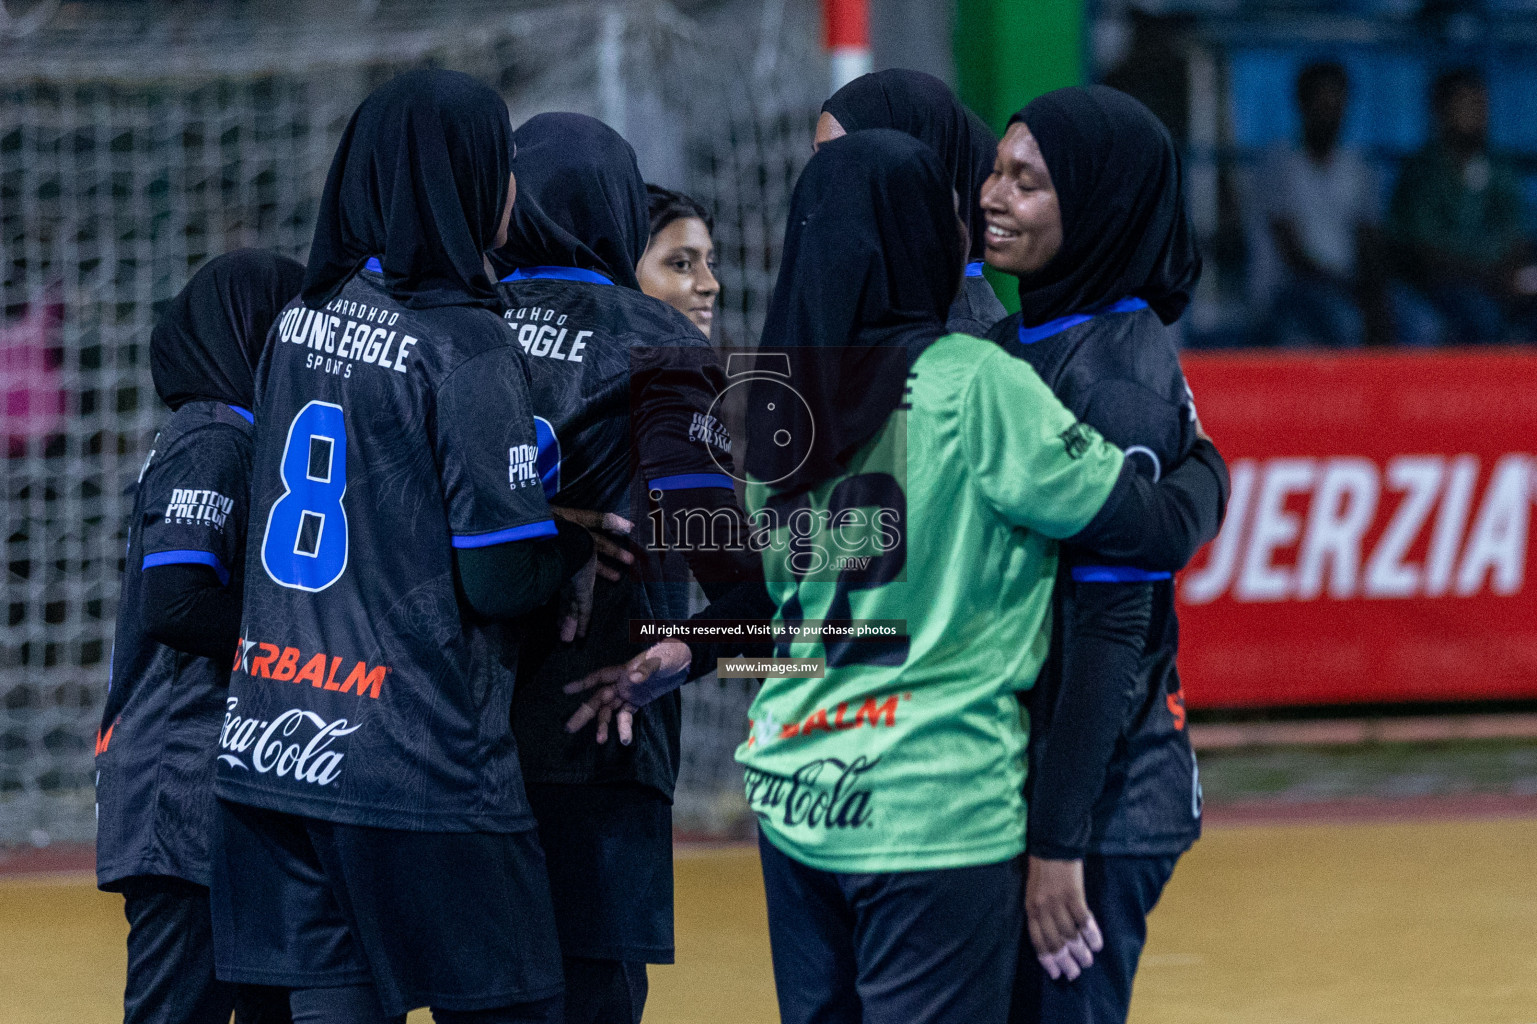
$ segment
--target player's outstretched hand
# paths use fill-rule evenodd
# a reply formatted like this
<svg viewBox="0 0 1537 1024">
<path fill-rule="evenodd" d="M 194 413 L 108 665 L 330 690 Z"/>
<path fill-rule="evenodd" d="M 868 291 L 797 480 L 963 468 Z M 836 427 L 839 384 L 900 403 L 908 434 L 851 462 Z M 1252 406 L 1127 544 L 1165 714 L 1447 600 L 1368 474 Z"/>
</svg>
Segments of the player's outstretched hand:
<svg viewBox="0 0 1537 1024">
<path fill-rule="evenodd" d="M 633 740 L 633 713 L 655 698 L 683 685 L 693 654 L 686 644 L 673 640 L 663 640 L 624 664 L 603 667 L 563 687 L 567 694 L 576 694 L 591 690 L 596 690 L 576 711 L 566 724 L 567 732 L 577 732 L 592 721 L 597 720 L 596 742 L 607 743 L 609 727 L 616 719 L 620 742 L 626 746 Z"/>
<path fill-rule="evenodd" d="M 634 555 L 614 538 L 628 538 L 634 523 L 614 513 L 602 513 L 591 510 L 552 507 L 552 512 L 561 518 L 587 529 L 593 540 L 593 554 L 588 563 L 569 580 L 566 594 L 567 610 L 560 623 L 561 641 L 568 643 L 586 635 L 590 621 L 597 576 L 614 581 L 622 579 L 622 571 L 608 564 L 605 559 L 628 565 L 633 564 Z"/>
<path fill-rule="evenodd" d="M 1103 939 L 1096 921 L 1088 906 L 1084 885 L 1082 860 L 1056 860 L 1032 856 L 1027 859 L 1026 908 L 1028 931 L 1040 963 L 1053 980 L 1064 976 L 1071 982 L 1093 963 L 1093 954 L 1103 949 Z"/>
</svg>

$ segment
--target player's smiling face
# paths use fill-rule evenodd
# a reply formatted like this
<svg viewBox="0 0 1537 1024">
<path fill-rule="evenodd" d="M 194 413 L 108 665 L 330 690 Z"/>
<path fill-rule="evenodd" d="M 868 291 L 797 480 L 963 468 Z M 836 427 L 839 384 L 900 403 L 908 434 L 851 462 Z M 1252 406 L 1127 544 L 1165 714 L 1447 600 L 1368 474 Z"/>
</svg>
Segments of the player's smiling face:
<svg viewBox="0 0 1537 1024">
<path fill-rule="evenodd" d="M 999 146 L 993 172 L 983 186 L 980 204 L 985 216 L 986 262 L 995 268 L 1017 276 L 1035 272 L 1045 266 L 1061 248 L 1063 231 L 1057 194 L 1039 146 L 1026 125 L 1016 122 L 1010 126 Z"/>
<path fill-rule="evenodd" d="M 637 269 L 637 276 L 643 292 L 670 304 L 686 315 L 708 338 L 711 330 L 715 302 L 720 289 L 715 273 L 715 254 L 709 230 L 701 219 L 694 217 L 680 217 L 670 222 L 653 236 Z"/>
</svg>

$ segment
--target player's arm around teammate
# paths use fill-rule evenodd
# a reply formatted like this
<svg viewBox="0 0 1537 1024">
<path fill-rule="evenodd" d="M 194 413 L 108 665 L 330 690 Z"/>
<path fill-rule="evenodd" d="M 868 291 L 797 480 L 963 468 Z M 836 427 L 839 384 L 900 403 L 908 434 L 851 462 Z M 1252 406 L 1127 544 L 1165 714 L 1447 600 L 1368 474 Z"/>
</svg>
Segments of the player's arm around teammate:
<svg viewBox="0 0 1537 1024">
<path fill-rule="evenodd" d="M 965 276 L 947 315 L 947 329 L 980 335 L 1006 312 L 982 274 L 982 214 L 975 200 L 994 163 L 997 140 L 986 124 L 968 110 L 942 81 L 925 73 L 897 68 L 863 75 L 841 88 L 824 103 L 814 131 L 813 149 L 854 131 L 885 127 L 908 134 L 930 146 L 941 159 L 958 197 L 972 197 L 957 208 L 969 243 Z M 616 721 L 621 742 L 628 742 L 634 711 L 668 687 L 713 670 L 718 657 L 767 655 L 773 646 L 750 641 L 654 645 L 624 665 L 607 666 L 570 685 L 573 693 L 604 686 L 611 687 L 586 703 L 568 725 L 574 732 L 596 718 L 599 742 L 606 741 L 610 724 Z M 717 599 L 694 617 L 702 619 L 747 619 L 771 616 L 774 605 L 761 588 L 747 585 Z M 653 224 L 659 211 L 669 209 L 663 196 L 653 203 Z M 635 705 L 620 698 L 620 684 L 637 700 Z"/>
<path fill-rule="evenodd" d="M 1006 313 L 982 274 L 982 214 L 975 200 L 993 165 L 997 141 L 990 128 L 964 106 L 942 81 L 926 73 L 902 69 L 889 69 L 859 77 L 836 92 L 824 104 L 815 128 L 813 149 L 853 131 L 887 127 L 908 134 L 930 146 L 942 160 L 958 197 L 972 197 L 957 209 L 969 240 L 965 277 L 946 317 L 948 330 L 979 335 Z M 628 742 L 634 711 L 670 686 L 713 670 L 717 657 L 768 655 L 772 646 L 750 641 L 732 641 L 703 644 L 659 644 L 636 656 L 629 664 L 604 667 L 571 685 L 571 693 L 624 683 L 639 704 L 621 700 L 615 688 L 584 704 L 568 725 L 574 732 L 596 718 L 599 742 L 605 742 L 611 721 L 616 719 L 621 742 Z M 774 606 L 760 586 L 744 586 L 720 596 L 694 617 L 702 619 L 747 619 L 771 616 Z M 653 192 L 653 247 L 657 261 L 668 249 L 658 244 L 658 214 L 684 208 L 687 197 L 669 199 L 665 189 Z M 642 285 L 656 295 L 647 281 L 668 282 L 657 265 L 648 279 L 643 261 Z M 692 230 L 696 236 L 709 227 L 702 219 Z M 673 303 L 684 309 L 686 294 Z M 651 248 L 645 260 L 654 260 Z"/>
<path fill-rule="evenodd" d="M 1177 625 L 1170 568 L 1107 560 L 1067 546 L 1056 590 L 1053 651 L 1029 697 L 1032 723 L 1027 914 L 1034 955 L 1022 958 L 1014 1021 L 1082 1020 L 1117 1024 L 1125 1019 L 1146 921 L 1179 855 L 1199 834 L 1199 792 L 1175 664 Z M 1034 101 L 1013 119 L 981 198 L 987 218 L 988 260 L 1020 279 L 1021 313 L 998 323 L 993 339 L 1035 369 L 1073 413 L 1119 446 L 1152 479 L 1188 455 L 1200 431 L 1178 359 L 1174 324 L 1187 304 L 1201 268 L 1185 208 L 1177 151 L 1157 119 L 1133 99 L 1106 87 L 1062 89 Z M 1087 957 L 1085 938 L 1100 952 Z"/>
<path fill-rule="evenodd" d="M 748 739 L 738 751 L 758 818 L 780 1011 L 785 1022 L 876 1020 L 998 1022 L 1005 1017 L 1022 927 L 1025 729 L 1015 694 L 1041 664 L 1057 538 L 1068 537 L 1161 561 L 1181 554 L 1189 512 L 1215 518 L 1226 480 L 1213 448 L 1155 485 L 1129 470 L 1121 453 L 1072 419 L 1030 369 L 979 338 L 946 333 L 945 318 L 961 280 L 963 249 L 949 181 L 933 151 L 905 134 L 877 128 L 823 144 L 796 186 L 766 343 L 787 360 L 794 396 L 775 382 L 750 402 L 748 467 L 750 504 L 773 537 L 763 553 L 776 622 L 793 627 L 831 620 L 897 620 L 903 634 L 866 643 L 833 637 L 784 642 L 778 653 L 825 659 L 823 678 L 767 680 L 753 706 Z"/>
<path fill-rule="evenodd" d="M 157 392 L 173 413 L 154 441 L 136 488 L 107 703 L 97 741 L 97 873 L 102 889 L 123 892 L 130 925 L 124 1021 L 172 1024 L 227 1023 L 233 1006 L 240 1022 L 287 1017 L 287 993 L 215 981 L 211 933 L 209 843 L 215 824 L 213 758 L 239 627 L 250 488 L 253 378 L 271 322 L 300 288 L 303 266 L 271 252 L 242 250 L 210 260 L 172 302 L 150 337 L 151 369 Z"/>
<path fill-rule="evenodd" d="M 216 772 L 224 829 L 214 864 L 215 950 L 220 977 L 287 985 L 295 1018 L 326 1024 L 400 1020 L 413 1008 L 430 1005 L 438 1022 L 559 1022 L 563 984 L 547 881 L 508 721 L 518 651 L 505 619 L 544 602 L 592 553 L 586 531 L 555 523 L 534 471 L 538 453 L 524 358 L 502 319 L 483 255 L 504 241 L 516 190 L 509 110 L 494 90 L 458 72 L 416 71 L 393 78 L 360 104 L 343 135 L 322 195 L 302 295 L 279 319 L 260 371 L 242 643 L 232 676 Z M 518 574 L 489 585 L 499 567 Z"/>
</svg>

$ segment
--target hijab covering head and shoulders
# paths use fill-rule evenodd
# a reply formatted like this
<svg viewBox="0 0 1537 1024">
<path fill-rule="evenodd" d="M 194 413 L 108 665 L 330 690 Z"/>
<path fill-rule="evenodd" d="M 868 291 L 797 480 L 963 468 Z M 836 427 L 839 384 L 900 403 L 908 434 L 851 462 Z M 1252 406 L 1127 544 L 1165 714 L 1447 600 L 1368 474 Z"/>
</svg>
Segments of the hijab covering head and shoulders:
<svg viewBox="0 0 1537 1024">
<path fill-rule="evenodd" d="M 1186 309 L 1203 267 L 1186 209 L 1180 160 L 1167 130 L 1141 102 L 1106 85 L 1062 89 L 1039 97 L 1014 116 L 1035 136 L 1057 192 L 1063 227 L 1062 249 L 1045 268 L 1019 279 L 1021 313 L 1000 322 L 991 335 L 1013 354 L 1029 362 L 1069 409 L 1115 443 L 1150 450 L 1164 467 L 1183 457 L 1194 440 L 1174 324 Z"/>
<path fill-rule="evenodd" d="M 1033 327 L 1067 316 L 1090 314 L 1127 298 L 1144 301 L 1165 325 L 1176 322 L 1187 307 L 1203 266 L 1186 208 L 1181 162 L 1167 128 L 1139 101 L 1106 85 L 1058 89 L 1035 99 L 1010 120 L 1025 124 L 1039 145 L 1058 197 L 1063 229 L 1061 249 L 1043 269 L 1019 278 L 1020 322 Z"/>
<path fill-rule="evenodd" d="M 667 344 L 695 344 L 700 334 L 681 312 L 641 292 L 636 269 L 649 241 L 649 197 L 633 148 L 618 132 L 596 118 L 576 113 L 544 113 L 531 118 L 516 130 L 518 191 L 506 244 L 491 254 L 491 262 L 500 280 L 504 301 L 513 304 L 523 278 L 557 269 L 580 271 L 577 281 L 595 274 L 615 287 L 594 283 L 582 292 L 584 298 L 625 312 L 619 320 L 634 319 L 640 333 L 665 335 Z"/>
<path fill-rule="evenodd" d="M 967 109 L 945 83 L 930 74 L 906 69 L 889 69 L 860 76 L 837 91 L 821 106 L 823 111 L 832 114 L 847 133 L 878 128 L 892 129 L 907 134 L 929 146 L 939 156 L 949 181 L 960 201 L 960 214 L 971 238 L 970 259 L 980 260 L 984 251 L 980 190 L 995 162 L 997 141 L 989 127 Z"/>
<path fill-rule="evenodd" d="M 165 307 L 150 334 L 150 369 L 158 395 L 173 410 L 125 493 L 133 508 L 126 543 L 109 692 L 102 714 L 102 732 L 118 736 L 98 757 L 97 878 L 102 888 L 119 892 L 130 879 L 150 873 L 208 886 L 211 874 L 208 837 L 214 824 L 213 757 L 207 756 L 214 709 L 224 705 L 230 676 L 228 659 L 183 654 L 159 642 L 151 627 L 156 619 L 217 635 L 221 628 L 208 617 L 209 601 L 197 597 L 204 588 L 223 592 L 214 601 L 238 617 L 249 519 L 254 431 L 249 421 L 256 371 L 272 321 L 300 290 L 303 265 L 271 251 L 242 249 L 209 259 Z M 228 644 L 234 645 L 236 623 L 230 622 Z M 194 520 L 183 498 L 200 509 Z"/>
<path fill-rule="evenodd" d="M 841 473 L 852 455 L 879 431 L 902 402 L 909 369 L 921 354 L 947 331 L 945 318 L 962 276 L 962 242 L 948 175 L 934 150 L 910 136 L 887 128 L 855 132 L 823 145 L 808 163 L 793 191 L 780 271 L 765 325 L 762 350 L 788 361 L 792 383 L 807 405 L 789 416 L 749 415 L 749 474 L 769 482 L 781 498 L 800 494 Z M 774 444 L 770 437 L 783 426 L 794 436 L 810 436 L 801 417 L 810 414 L 816 440 L 808 453 Z M 796 467 L 784 462 L 802 458 Z"/>
<path fill-rule="evenodd" d="M 254 406 L 256 372 L 270 328 L 280 312 L 299 293 L 305 269 L 301 263 L 268 250 L 242 249 L 211 259 L 171 301 L 152 331 L 150 343 L 151 374 L 159 397 L 174 411 L 191 402 L 217 402 L 249 412 Z"/>
<path fill-rule="evenodd" d="M 979 264 L 985 253 L 985 222 L 980 206 L 981 188 L 993 169 L 998 142 L 992 130 L 960 101 L 951 89 L 938 78 L 920 71 L 890 69 L 863 75 L 844 86 L 823 104 L 822 110 L 831 114 L 848 133 L 884 127 L 908 134 L 931 147 L 940 158 L 960 204 L 960 213 L 970 241 L 969 262 Z M 967 276 L 947 318 L 951 331 L 980 334 L 1007 314 L 978 268 Z"/>
<path fill-rule="evenodd" d="M 510 117 L 506 104 L 493 89 L 460 72 L 422 69 L 397 76 L 365 98 L 344 131 L 322 194 L 303 290 L 304 305 L 318 309 L 336 297 L 371 257 L 379 260 L 384 291 L 397 303 L 413 312 L 461 307 L 499 309 L 493 283 L 484 270 L 483 255 L 493 244 L 507 197 L 514 155 Z"/>
</svg>

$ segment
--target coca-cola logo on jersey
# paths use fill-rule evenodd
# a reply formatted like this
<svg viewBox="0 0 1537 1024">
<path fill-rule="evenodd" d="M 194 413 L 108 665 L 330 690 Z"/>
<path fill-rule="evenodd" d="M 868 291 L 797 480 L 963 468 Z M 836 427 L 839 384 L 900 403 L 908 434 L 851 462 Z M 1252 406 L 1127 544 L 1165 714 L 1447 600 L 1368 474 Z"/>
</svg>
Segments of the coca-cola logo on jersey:
<svg viewBox="0 0 1537 1024">
<path fill-rule="evenodd" d="M 219 760 L 232 767 L 321 786 L 330 785 L 340 774 L 345 751 L 332 748 L 336 741 L 357 731 L 361 724 L 349 724 L 345 717 L 329 721 L 314 712 L 296 708 L 286 710 L 268 720 L 237 715 L 239 699 L 229 696 L 220 741 Z"/>
<path fill-rule="evenodd" d="M 1359 599 L 1398 599 L 1489 594 L 1504 596 L 1519 594 L 1525 586 L 1530 508 L 1537 491 L 1537 459 L 1526 453 L 1507 453 L 1483 464 L 1475 455 L 1403 454 L 1379 462 L 1359 456 L 1237 459 L 1231 465 L 1232 489 L 1225 524 L 1204 562 L 1191 570 L 1181 582 L 1181 602 L 1200 606 L 1225 596 L 1238 603 Z"/>
<path fill-rule="evenodd" d="M 859 756 L 848 762 L 830 757 L 813 760 L 799 767 L 789 776 L 748 768 L 745 773 L 747 802 L 756 813 L 767 815 L 776 810 L 782 810 L 782 822 L 787 827 L 799 826 L 830 829 L 857 828 L 870 819 L 872 792 L 865 777 L 881 760 Z"/>
</svg>

